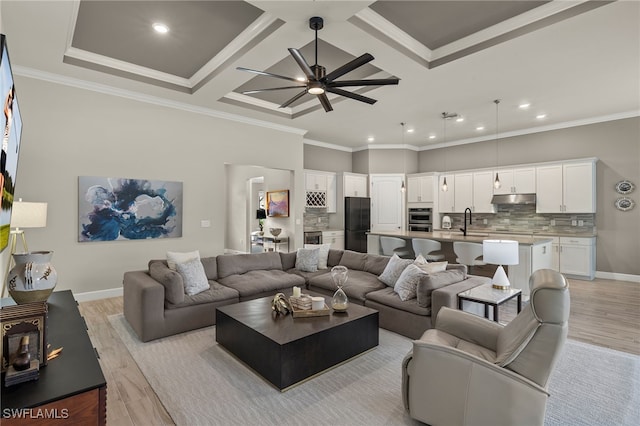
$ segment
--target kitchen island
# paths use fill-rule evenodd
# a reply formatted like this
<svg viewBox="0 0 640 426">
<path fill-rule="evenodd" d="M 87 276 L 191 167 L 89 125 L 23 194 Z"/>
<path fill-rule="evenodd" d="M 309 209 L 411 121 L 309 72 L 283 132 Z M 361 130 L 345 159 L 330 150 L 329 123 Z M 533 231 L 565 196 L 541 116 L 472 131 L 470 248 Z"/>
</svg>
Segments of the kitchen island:
<svg viewBox="0 0 640 426">
<path fill-rule="evenodd" d="M 379 232 L 369 232 L 367 240 L 367 253 L 381 254 L 379 236 L 388 236 L 400 238 L 407 240 L 407 247 L 412 248 L 412 238 L 420 238 L 436 240 L 442 243 L 442 250 L 447 260 L 451 263 L 456 263 L 452 247 L 454 242 L 459 241 L 481 243 L 486 239 L 496 239 L 513 240 L 519 242 L 519 264 L 506 267 L 511 285 L 515 288 L 522 289 L 523 300 L 528 300 L 529 294 L 528 280 L 531 274 L 538 269 L 552 268 L 552 238 L 533 234 L 529 235 L 500 235 L 500 237 L 486 233 L 478 233 L 468 232 L 465 237 L 460 231 L 438 231 L 430 232 L 408 231 L 383 231 Z"/>
</svg>

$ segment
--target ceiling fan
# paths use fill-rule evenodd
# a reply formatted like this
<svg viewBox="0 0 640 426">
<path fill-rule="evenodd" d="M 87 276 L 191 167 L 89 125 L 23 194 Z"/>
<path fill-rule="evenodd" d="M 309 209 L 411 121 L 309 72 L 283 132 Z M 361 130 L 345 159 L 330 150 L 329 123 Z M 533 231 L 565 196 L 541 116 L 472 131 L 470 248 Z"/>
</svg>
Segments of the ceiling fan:
<svg viewBox="0 0 640 426">
<path fill-rule="evenodd" d="M 327 92 L 370 104 L 374 104 L 377 100 L 341 89 L 341 87 L 351 87 L 385 85 L 398 85 L 399 78 L 336 81 L 336 79 L 373 60 L 373 56 L 366 53 L 341 66 L 328 74 L 323 66 L 319 65 L 317 60 L 318 52 L 318 30 L 323 29 L 323 17 L 312 17 L 309 21 L 309 27 L 315 31 L 315 65 L 310 66 L 299 51 L 293 47 L 287 49 L 306 76 L 306 81 L 262 71 L 255 70 L 237 66 L 237 70 L 278 78 L 299 83 L 294 86 L 290 86 L 243 91 L 242 94 L 248 94 L 278 90 L 302 88 L 305 89 L 282 104 L 280 108 L 289 106 L 306 94 L 316 95 L 326 112 L 333 110 L 326 93 Z"/>
</svg>

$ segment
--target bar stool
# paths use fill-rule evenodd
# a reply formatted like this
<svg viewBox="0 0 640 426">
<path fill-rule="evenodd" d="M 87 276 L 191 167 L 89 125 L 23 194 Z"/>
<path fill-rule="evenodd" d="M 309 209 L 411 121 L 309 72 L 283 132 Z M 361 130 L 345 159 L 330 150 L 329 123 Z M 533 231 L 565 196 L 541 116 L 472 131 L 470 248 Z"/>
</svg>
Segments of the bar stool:
<svg viewBox="0 0 640 426">
<path fill-rule="evenodd" d="M 479 266 L 487 264 L 482 261 L 477 259 L 483 255 L 483 246 L 481 243 L 459 242 L 453 242 L 453 249 L 457 257 L 456 261 L 460 264 L 468 265 L 469 272 L 471 272 L 473 266 Z"/>
<path fill-rule="evenodd" d="M 406 241 L 400 238 L 380 236 L 380 244 L 382 251 L 383 255 L 391 256 L 396 253 L 399 257 L 406 257 L 410 255 L 410 250 L 406 246 Z"/>
<path fill-rule="evenodd" d="M 428 261 L 436 261 L 441 260 L 445 258 L 445 254 L 429 254 L 441 250 L 441 243 L 435 240 L 418 238 L 414 238 L 412 241 L 412 245 L 415 255 L 422 254 L 424 258 Z"/>
</svg>

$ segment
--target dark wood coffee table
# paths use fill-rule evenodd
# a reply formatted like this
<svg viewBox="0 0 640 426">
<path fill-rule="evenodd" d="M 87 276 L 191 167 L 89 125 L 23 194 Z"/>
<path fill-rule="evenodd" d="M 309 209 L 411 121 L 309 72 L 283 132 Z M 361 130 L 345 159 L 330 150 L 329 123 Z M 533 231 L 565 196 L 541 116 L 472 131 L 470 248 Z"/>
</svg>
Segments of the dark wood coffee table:
<svg viewBox="0 0 640 426">
<path fill-rule="evenodd" d="M 290 315 L 278 316 L 271 309 L 272 297 L 267 297 L 216 308 L 216 341 L 253 370 L 282 391 L 293 385 L 377 346 L 379 341 L 378 332 L 378 311 L 363 306 L 351 304 L 346 313 L 332 313 L 328 316 L 301 318 L 294 318 Z"/>
</svg>

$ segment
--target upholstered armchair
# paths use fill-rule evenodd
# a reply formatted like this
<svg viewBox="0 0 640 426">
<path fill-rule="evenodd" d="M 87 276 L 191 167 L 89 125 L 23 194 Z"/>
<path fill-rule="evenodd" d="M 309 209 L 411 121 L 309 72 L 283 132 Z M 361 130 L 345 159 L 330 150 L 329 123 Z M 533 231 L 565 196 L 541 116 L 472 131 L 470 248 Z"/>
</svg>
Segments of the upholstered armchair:
<svg viewBox="0 0 640 426">
<path fill-rule="evenodd" d="M 567 281 L 560 273 L 547 269 L 534 272 L 530 279 L 530 301 L 512 321 L 504 326 L 467 312 L 446 308 L 440 309 L 433 328 L 426 331 L 419 340 L 413 341 L 413 350 L 405 358 L 403 364 L 403 401 L 411 417 L 431 425 L 540 425 L 544 423 L 549 377 L 558 360 L 567 335 L 570 300 Z"/>
</svg>

